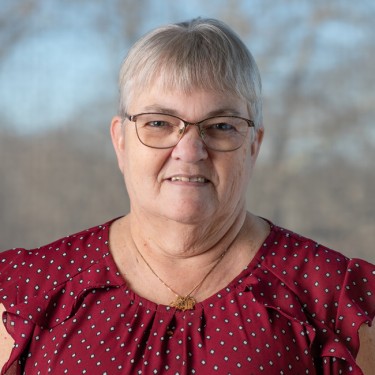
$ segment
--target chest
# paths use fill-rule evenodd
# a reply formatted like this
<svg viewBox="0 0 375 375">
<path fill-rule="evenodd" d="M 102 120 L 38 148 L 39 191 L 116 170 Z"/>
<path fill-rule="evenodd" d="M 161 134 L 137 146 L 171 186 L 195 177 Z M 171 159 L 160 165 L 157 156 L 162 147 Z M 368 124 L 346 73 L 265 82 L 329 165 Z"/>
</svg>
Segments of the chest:
<svg viewBox="0 0 375 375">
<path fill-rule="evenodd" d="M 73 316 L 55 327 L 48 329 L 41 329 L 37 327 L 31 340 L 28 353 L 25 353 L 24 370 L 26 374 L 40 374 L 50 371 L 57 374 L 125 374 L 200 374 L 207 373 L 230 374 L 257 374 L 262 372 L 292 374 L 315 373 L 313 359 L 309 345 L 309 339 L 304 327 L 287 319 L 276 311 L 268 310 L 261 306 L 233 303 L 212 306 L 208 305 L 204 310 L 188 312 L 176 312 L 168 311 L 164 308 L 153 309 L 136 301 L 130 302 L 125 300 L 120 294 L 104 295 L 90 294 Z"/>
</svg>

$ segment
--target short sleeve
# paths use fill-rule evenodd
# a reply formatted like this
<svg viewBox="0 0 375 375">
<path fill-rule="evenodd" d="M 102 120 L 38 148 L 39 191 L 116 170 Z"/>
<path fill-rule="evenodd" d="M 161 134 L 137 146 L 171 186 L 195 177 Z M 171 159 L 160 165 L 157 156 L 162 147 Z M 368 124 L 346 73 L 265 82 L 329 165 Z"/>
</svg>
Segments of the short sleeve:
<svg viewBox="0 0 375 375">
<path fill-rule="evenodd" d="M 340 336 L 347 344 L 354 357 L 358 354 L 359 347 L 358 330 L 363 323 L 371 326 L 375 315 L 375 266 L 363 260 L 357 259 L 351 259 L 348 263 L 347 269 L 340 295 L 336 321 L 336 331 L 339 332 Z"/>
<path fill-rule="evenodd" d="M 13 338 L 15 341 L 15 347 L 8 362 L 3 368 L 1 373 L 4 373 L 9 367 L 19 356 L 14 353 L 19 353 L 23 351 L 27 344 L 26 336 L 30 336 L 33 326 L 26 323 L 22 324 L 25 327 L 20 341 L 16 334 L 16 320 L 10 317 L 8 313 L 8 310 L 17 305 L 19 290 L 19 281 L 20 277 L 18 270 L 19 265 L 22 264 L 22 260 L 25 250 L 21 249 L 15 249 L 0 253 L 0 303 L 6 308 L 1 319 L 8 332 Z"/>
<path fill-rule="evenodd" d="M 320 351 L 322 371 L 323 374 L 348 374 L 363 375 L 363 373 L 357 364 L 355 359 L 358 353 L 360 344 L 358 332 L 361 325 L 366 324 L 371 325 L 375 314 L 375 266 L 363 260 L 355 259 L 348 259 L 346 271 L 342 278 L 343 282 L 340 289 L 340 293 L 338 297 L 336 315 L 332 320 L 334 324 L 331 331 L 328 326 L 322 327 L 321 332 L 325 332 Z"/>
<path fill-rule="evenodd" d="M 356 363 L 356 357 L 358 353 L 360 344 L 358 334 L 359 329 L 363 324 L 372 325 L 375 314 L 375 265 L 359 259 L 351 259 L 336 251 L 327 248 L 311 240 L 282 229 L 276 228 L 276 233 L 267 251 L 263 256 L 260 269 L 266 268 L 268 275 L 268 284 L 272 286 L 272 290 L 268 293 L 261 291 L 267 301 L 267 306 L 271 306 L 293 319 L 299 319 L 302 324 L 306 324 L 309 328 L 311 344 L 311 352 L 320 374 L 343 374 L 362 375 L 363 373 Z M 275 290 L 276 283 L 272 281 L 275 277 L 281 281 L 280 286 L 290 290 L 289 296 L 293 293 L 297 302 L 293 303 L 294 309 L 289 308 L 288 304 L 270 297 L 287 294 Z M 298 318 L 301 312 L 303 317 Z"/>
<path fill-rule="evenodd" d="M 18 270 L 21 269 L 23 262 L 23 255 L 25 251 L 24 249 L 16 249 L 12 250 L 6 251 L 0 254 L 0 303 L 7 307 L 16 305 L 17 303 L 18 296 L 19 280 L 21 276 Z"/>
</svg>

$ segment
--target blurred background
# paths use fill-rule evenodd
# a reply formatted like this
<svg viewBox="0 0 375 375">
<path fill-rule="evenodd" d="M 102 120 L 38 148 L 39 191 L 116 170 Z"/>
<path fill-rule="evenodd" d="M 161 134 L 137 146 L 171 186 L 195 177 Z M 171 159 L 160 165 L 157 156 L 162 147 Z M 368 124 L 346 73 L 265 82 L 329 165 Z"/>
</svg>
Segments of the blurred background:
<svg viewBox="0 0 375 375">
<path fill-rule="evenodd" d="M 258 164 L 248 194 L 248 206 L 253 212 L 351 256 L 361 257 L 375 263 L 375 125 L 375 37 L 374 32 L 375 2 L 363 0 L 356 1 L 246 0 L 179 1 L 175 0 L 1 0 L 0 16 L 0 248 L 23 247 L 32 248 L 128 212 L 128 200 L 110 143 L 109 126 L 111 118 L 117 111 L 117 76 L 120 65 L 130 45 L 145 32 L 159 25 L 199 16 L 220 18 L 230 24 L 244 40 L 258 62 L 263 79 L 265 140 Z"/>
</svg>

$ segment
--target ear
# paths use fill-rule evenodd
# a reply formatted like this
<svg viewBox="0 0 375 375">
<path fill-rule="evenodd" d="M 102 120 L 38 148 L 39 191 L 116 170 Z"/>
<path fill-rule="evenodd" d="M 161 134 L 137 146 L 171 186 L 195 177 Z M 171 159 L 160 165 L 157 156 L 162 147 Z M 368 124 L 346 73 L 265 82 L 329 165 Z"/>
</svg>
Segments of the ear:
<svg viewBox="0 0 375 375">
<path fill-rule="evenodd" d="M 262 124 L 257 130 L 254 130 L 254 138 L 251 145 L 251 154 L 254 159 L 254 161 L 257 159 L 260 149 L 263 139 L 264 133 L 264 128 Z"/>
<path fill-rule="evenodd" d="M 125 134 L 123 126 L 123 121 L 124 121 L 120 116 L 116 116 L 111 120 L 110 132 L 113 146 L 116 154 L 119 167 L 122 173 L 124 172 L 123 169 L 124 167 L 123 162 L 125 146 Z"/>
</svg>

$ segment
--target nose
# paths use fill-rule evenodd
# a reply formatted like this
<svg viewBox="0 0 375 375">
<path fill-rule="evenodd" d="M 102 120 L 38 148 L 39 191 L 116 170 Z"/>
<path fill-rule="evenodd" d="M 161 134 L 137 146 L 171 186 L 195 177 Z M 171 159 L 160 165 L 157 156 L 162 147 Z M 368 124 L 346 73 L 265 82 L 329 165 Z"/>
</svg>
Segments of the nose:
<svg viewBox="0 0 375 375">
<path fill-rule="evenodd" d="M 193 124 L 188 124 L 185 129 L 177 145 L 173 149 L 172 153 L 172 157 L 178 159 L 188 162 L 195 162 L 206 159 L 208 155 L 206 147 L 200 135 L 200 131 L 199 127 Z"/>
</svg>

